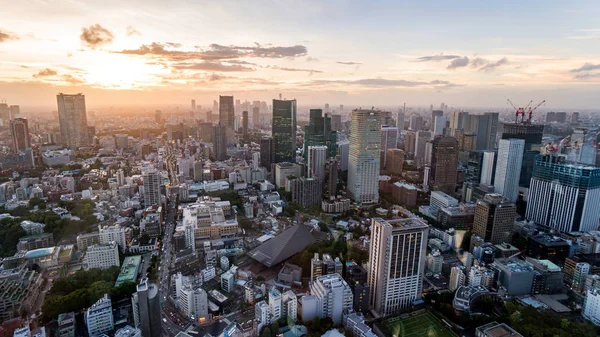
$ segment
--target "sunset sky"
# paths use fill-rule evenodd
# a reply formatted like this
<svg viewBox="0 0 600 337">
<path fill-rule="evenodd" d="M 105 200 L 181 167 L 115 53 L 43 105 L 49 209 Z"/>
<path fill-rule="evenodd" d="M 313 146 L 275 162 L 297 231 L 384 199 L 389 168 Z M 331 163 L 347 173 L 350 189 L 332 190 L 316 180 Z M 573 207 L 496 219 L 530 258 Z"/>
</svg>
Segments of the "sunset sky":
<svg viewBox="0 0 600 337">
<path fill-rule="evenodd" d="M 0 99 L 24 106 L 53 106 L 56 92 L 84 92 L 90 104 L 184 103 L 193 98 L 206 105 L 220 94 L 234 94 L 236 98 L 268 100 L 280 94 L 307 103 L 398 105 L 404 103 L 425 105 L 442 102 L 459 106 L 504 106 L 507 97 L 524 102 L 546 99 L 549 107 L 600 108 L 600 1 L 199 1 L 133 1 L 5 0 L 0 11 Z"/>
</svg>

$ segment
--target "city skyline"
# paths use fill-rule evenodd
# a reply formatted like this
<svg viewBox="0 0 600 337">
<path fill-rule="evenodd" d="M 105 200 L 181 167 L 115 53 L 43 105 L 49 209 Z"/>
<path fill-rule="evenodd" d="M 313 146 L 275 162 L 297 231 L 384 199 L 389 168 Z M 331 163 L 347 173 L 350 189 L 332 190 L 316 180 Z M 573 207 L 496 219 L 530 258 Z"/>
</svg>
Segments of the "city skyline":
<svg viewBox="0 0 600 337">
<path fill-rule="evenodd" d="M 292 3 L 213 3 L 209 6 L 178 1 L 166 4 L 156 1 L 145 3 L 144 9 L 129 3 L 107 4 L 93 1 L 85 2 L 53 3 L 38 1 L 6 4 L 0 16 L 0 86 L 1 98 L 28 107 L 52 107 L 53 98 L 58 92 L 87 94 L 88 106 L 146 104 L 183 104 L 193 98 L 205 107 L 220 94 L 269 101 L 280 93 L 287 99 L 297 98 L 301 105 L 333 104 L 398 106 L 404 103 L 427 106 L 431 103 L 445 102 L 452 106 L 504 107 L 507 96 L 524 105 L 530 100 L 548 99 L 546 108 L 593 109 L 600 103 L 596 94 L 600 81 L 600 28 L 595 19 L 600 11 L 600 4 L 585 0 L 578 7 L 568 3 L 539 1 L 517 6 L 517 2 L 486 4 L 470 1 L 459 6 L 443 2 L 424 4 L 415 2 L 405 3 L 328 2 L 304 1 Z M 27 21 L 17 14 L 27 11 Z"/>
</svg>

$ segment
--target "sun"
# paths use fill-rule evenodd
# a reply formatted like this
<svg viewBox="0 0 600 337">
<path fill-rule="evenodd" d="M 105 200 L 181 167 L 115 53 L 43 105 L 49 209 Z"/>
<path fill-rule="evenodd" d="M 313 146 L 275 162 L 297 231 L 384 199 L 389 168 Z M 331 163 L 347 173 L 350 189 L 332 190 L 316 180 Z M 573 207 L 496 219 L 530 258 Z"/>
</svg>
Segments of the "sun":
<svg viewBox="0 0 600 337">
<path fill-rule="evenodd" d="M 111 54 L 101 54 L 91 59 L 89 64 L 85 68 L 85 73 L 83 76 L 88 85 L 97 86 L 105 88 L 120 89 L 126 89 L 141 88 L 147 86 L 153 86 L 159 84 L 159 80 L 158 76 L 169 73 L 168 69 L 164 69 L 161 67 L 147 62 L 139 58 L 133 58 L 125 55 Z"/>
</svg>

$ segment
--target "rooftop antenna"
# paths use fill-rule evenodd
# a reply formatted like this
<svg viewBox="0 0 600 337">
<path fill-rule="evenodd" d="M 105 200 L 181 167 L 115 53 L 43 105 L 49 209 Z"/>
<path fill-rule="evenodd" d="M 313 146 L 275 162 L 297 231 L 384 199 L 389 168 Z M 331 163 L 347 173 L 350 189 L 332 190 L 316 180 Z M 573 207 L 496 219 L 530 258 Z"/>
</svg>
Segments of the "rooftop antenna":
<svg viewBox="0 0 600 337">
<path fill-rule="evenodd" d="M 279 96 L 279 100 L 282 100 L 282 95 L 280 92 Z"/>
</svg>

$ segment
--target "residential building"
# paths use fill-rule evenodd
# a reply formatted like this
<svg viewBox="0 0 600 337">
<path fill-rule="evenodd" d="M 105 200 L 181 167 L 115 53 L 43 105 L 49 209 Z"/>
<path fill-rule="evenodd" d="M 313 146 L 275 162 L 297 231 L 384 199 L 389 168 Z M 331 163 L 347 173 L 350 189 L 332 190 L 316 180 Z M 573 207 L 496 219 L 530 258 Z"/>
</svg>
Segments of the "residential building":
<svg viewBox="0 0 600 337">
<path fill-rule="evenodd" d="M 286 290 L 282 295 L 282 302 L 284 311 L 283 316 L 294 322 L 297 320 L 298 310 L 298 302 L 297 297 L 292 290 Z"/>
<path fill-rule="evenodd" d="M 371 307 L 382 316 L 387 316 L 409 307 L 421 300 L 422 286 L 425 267 L 425 258 L 429 228 L 425 222 L 418 218 L 409 218 L 389 220 L 378 218 L 372 219 L 372 225 L 369 260 L 369 279 Z"/>
<path fill-rule="evenodd" d="M 268 291 L 269 311 L 269 315 L 272 323 L 276 321 L 283 316 L 282 297 L 281 292 L 274 287 L 273 287 Z"/>
<path fill-rule="evenodd" d="M 28 121 L 26 118 L 16 118 L 10 121 L 10 127 L 11 135 L 13 143 L 13 150 L 16 152 L 23 151 L 31 147 L 31 137 L 29 132 Z"/>
<path fill-rule="evenodd" d="M 308 178 L 312 178 L 317 180 L 324 181 L 325 177 L 325 167 L 328 150 L 327 146 L 308 146 L 307 175 Z"/>
<path fill-rule="evenodd" d="M 431 168 L 429 181 L 430 189 L 436 191 L 441 191 L 448 194 L 454 194 L 457 186 L 458 147 L 458 143 L 454 137 L 438 136 L 432 140 Z"/>
<path fill-rule="evenodd" d="M 72 312 L 65 313 L 59 314 L 57 321 L 58 327 L 57 333 L 58 337 L 75 337 L 76 324 L 75 319 L 75 314 L 76 313 Z"/>
<path fill-rule="evenodd" d="M 94 305 L 86 310 L 85 315 L 85 322 L 87 327 L 88 333 L 90 337 L 99 337 L 103 336 L 114 329 L 114 323 L 112 311 L 112 304 L 110 298 L 105 294 L 103 298 L 99 299 Z"/>
<path fill-rule="evenodd" d="M 295 163 L 296 159 L 296 143 L 297 111 L 296 113 L 297 105 L 296 100 L 281 100 L 273 99 L 273 111 L 272 128 L 274 163 L 287 162 Z"/>
<path fill-rule="evenodd" d="M 212 138 L 213 142 L 213 156 L 216 161 L 223 161 L 227 159 L 227 127 L 221 124 L 217 124 L 213 126 L 213 134 Z"/>
<path fill-rule="evenodd" d="M 263 326 L 268 325 L 271 323 L 270 314 L 270 308 L 268 304 L 264 300 L 255 304 L 255 321 L 257 322 L 258 326 L 258 330 L 262 329 Z"/>
<path fill-rule="evenodd" d="M 132 297 L 132 305 L 134 318 L 135 328 L 139 328 L 142 332 L 142 336 L 147 337 L 160 337 L 162 333 L 161 324 L 161 310 L 158 286 L 144 278 L 137 286 L 137 290 Z"/>
<path fill-rule="evenodd" d="M 322 183 L 319 179 L 301 177 L 289 180 L 291 193 L 292 197 L 292 202 L 294 202 L 308 208 L 309 207 L 320 204 L 322 200 Z"/>
<path fill-rule="evenodd" d="M 108 244 L 100 244 L 89 246 L 86 253 L 85 258 L 85 262 L 88 269 L 98 268 L 103 269 L 107 269 L 112 266 L 120 266 L 119 255 L 119 248 L 114 241 Z"/>
<path fill-rule="evenodd" d="M 586 293 L 583 307 L 582 312 L 582 316 L 590 321 L 595 325 L 600 326 L 600 288 L 594 288 Z"/>
<path fill-rule="evenodd" d="M 90 232 L 92 233 L 87 233 L 81 234 L 77 236 L 77 247 L 79 251 L 86 251 L 89 246 L 100 243 L 99 242 L 99 232 Z M 110 241 L 112 240 L 107 240 Z"/>
<path fill-rule="evenodd" d="M 126 232 L 126 228 L 117 224 L 110 226 L 106 226 L 98 225 L 98 243 L 102 245 L 106 245 L 112 242 L 116 243 L 121 250 L 121 251 L 125 251 L 127 247 Z M 93 240 L 93 235 L 91 239 Z"/>
<path fill-rule="evenodd" d="M 235 273 L 230 270 L 227 271 L 221 275 L 221 289 L 226 292 L 230 293 L 233 289 L 235 282 Z"/>
<path fill-rule="evenodd" d="M 506 198 L 514 202 L 517 200 L 519 189 L 518 181 L 514 177 L 519 176 L 521 171 L 525 141 L 522 139 L 501 139 L 499 143 L 498 154 L 494 183 L 495 192 L 501 194 Z"/>
<path fill-rule="evenodd" d="M 58 112 L 59 116 L 60 131 L 63 142 L 66 145 L 71 149 L 89 145 L 88 142 L 88 126 L 85 100 L 85 96 L 81 93 L 72 95 L 59 93 L 57 97 Z"/>
<path fill-rule="evenodd" d="M 464 271 L 464 267 L 460 266 L 453 266 L 450 273 L 449 288 L 450 291 L 454 291 L 465 284 L 466 282 L 466 276 Z"/>
<path fill-rule="evenodd" d="M 322 319 L 328 317 L 333 320 L 334 325 L 340 325 L 342 322 L 342 318 L 344 311 L 352 310 L 353 298 L 352 291 L 344 279 L 338 274 L 330 274 L 317 277 L 310 285 L 310 294 L 316 297 L 318 305 L 317 310 L 317 315 Z"/>
<path fill-rule="evenodd" d="M 114 337 L 142 337 L 142 334 L 140 329 L 131 327 L 132 326 L 125 326 L 115 331 Z"/>
<path fill-rule="evenodd" d="M 515 219 L 517 215 L 516 210 L 516 205 L 512 202 L 499 194 L 486 194 L 482 200 L 478 200 L 476 205 L 474 219 L 473 230 L 473 234 L 481 237 L 486 242 L 497 244 L 506 242 L 510 242 Z"/>
<path fill-rule="evenodd" d="M 491 322 L 477 328 L 475 332 L 475 337 L 524 337 L 522 335 L 506 324 L 504 323 Z"/>
<path fill-rule="evenodd" d="M 142 175 L 143 180 L 144 194 L 144 203 L 147 207 L 154 205 L 161 205 L 160 180 L 160 174 L 156 171 L 151 171 L 146 173 Z"/>
<path fill-rule="evenodd" d="M 348 164 L 348 177 L 347 192 L 351 198 L 360 203 L 377 203 L 379 199 L 378 190 L 378 180 L 380 168 L 381 123 L 381 112 L 373 110 L 354 110 L 352 113 L 350 143 L 350 152 Z"/>
</svg>

